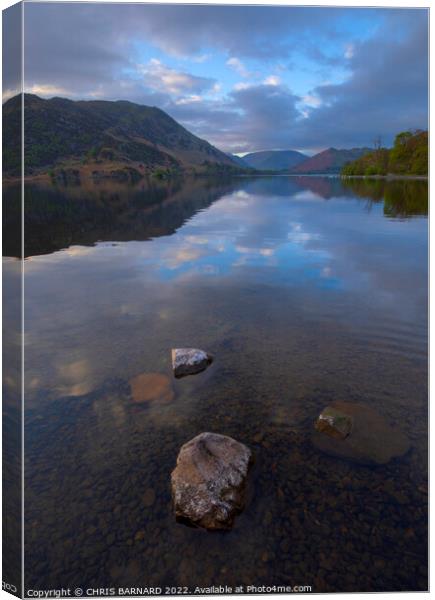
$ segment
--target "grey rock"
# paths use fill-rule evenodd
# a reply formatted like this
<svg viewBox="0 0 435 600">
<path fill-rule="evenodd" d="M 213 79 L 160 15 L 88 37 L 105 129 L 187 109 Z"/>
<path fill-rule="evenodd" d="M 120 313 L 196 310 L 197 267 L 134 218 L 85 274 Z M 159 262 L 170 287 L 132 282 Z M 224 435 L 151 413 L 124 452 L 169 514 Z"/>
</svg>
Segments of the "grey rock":
<svg viewBox="0 0 435 600">
<path fill-rule="evenodd" d="M 347 459 L 359 463 L 369 465 L 378 465 L 385 464 L 394 458 L 404 455 L 410 449 L 410 444 L 406 435 L 397 427 L 389 424 L 387 420 L 375 410 L 367 406 L 348 402 L 336 401 L 326 408 L 330 410 L 337 416 L 342 415 L 343 423 L 350 422 L 345 419 L 351 419 L 352 426 L 351 430 L 345 437 L 331 436 L 330 431 L 326 430 L 321 431 L 317 430 L 313 433 L 312 442 L 316 447 L 327 454 Z"/>
<path fill-rule="evenodd" d="M 200 349 L 192 348 L 177 348 L 172 350 L 172 366 L 175 377 L 182 377 L 184 376 L 198 373 L 204 370 L 212 363 L 213 359 L 212 355 Z"/>
<path fill-rule="evenodd" d="M 177 465 L 171 475 L 172 495 L 176 518 L 189 524 L 212 530 L 221 529 L 228 529 L 232 527 L 235 515 L 243 509 L 245 502 L 244 494 L 247 475 L 252 458 L 252 453 L 248 447 L 227 436 L 207 432 L 200 434 L 182 446 L 177 459 Z"/>
</svg>

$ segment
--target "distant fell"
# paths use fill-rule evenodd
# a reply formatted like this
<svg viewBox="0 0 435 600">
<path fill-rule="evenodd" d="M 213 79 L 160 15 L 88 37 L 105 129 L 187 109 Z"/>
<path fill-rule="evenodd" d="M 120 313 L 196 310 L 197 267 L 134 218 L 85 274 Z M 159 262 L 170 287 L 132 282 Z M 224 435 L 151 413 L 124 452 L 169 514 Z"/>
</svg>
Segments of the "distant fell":
<svg viewBox="0 0 435 600">
<path fill-rule="evenodd" d="M 246 161 L 242 158 L 238 156 L 231 153 L 227 153 L 227 157 L 228 155 L 232 160 L 234 162 L 242 168 L 251 168 Z"/>
<path fill-rule="evenodd" d="M 251 167 L 259 170 L 280 171 L 289 171 L 304 161 L 308 158 L 305 154 L 292 150 L 276 150 L 272 151 L 263 151 L 250 153 L 244 156 L 243 159 L 244 163 Z"/>
<path fill-rule="evenodd" d="M 344 165 L 359 158 L 369 150 L 368 148 L 337 149 L 331 147 L 309 158 L 300 164 L 293 168 L 292 172 L 302 174 L 318 174 L 322 173 L 327 174 L 339 174 Z"/>
<path fill-rule="evenodd" d="M 159 108 L 141 105 L 126 101 L 74 101 L 62 98 L 43 99 L 35 95 L 26 94 L 24 99 L 25 127 L 25 170 L 27 174 L 58 166 L 83 165 L 87 163 L 103 164 L 120 165 L 129 165 L 147 172 L 158 169 L 171 170 L 181 170 L 198 167 L 205 168 L 220 166 L 237 168 L 236 162 L 206 141 L 196 137 Z M 21 96 L 15 96 L 3 105 L 3 130 L 8 142 L 5 147 L 4 158 L 4 171 L 8 174 L 18 174 L 20 167 L 20 141 L 13 135 L 17 116 L 20 112 Z"/>
</svg>

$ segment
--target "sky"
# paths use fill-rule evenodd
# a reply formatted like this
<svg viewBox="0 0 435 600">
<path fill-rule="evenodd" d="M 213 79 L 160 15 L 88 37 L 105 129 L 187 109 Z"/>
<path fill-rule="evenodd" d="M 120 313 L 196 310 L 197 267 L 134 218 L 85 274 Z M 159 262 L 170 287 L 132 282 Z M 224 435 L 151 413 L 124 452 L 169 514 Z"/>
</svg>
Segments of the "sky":
<svg viewBox="0 0 435 600">
<path fill-rule="evenodd" d="M 294 149 L 311 154 L 328 147 L 344 148 L 371 146 L 380 135 L 384 145 L 391 145 L 396 133 L 406 129 L 427 128 L 428 112 L 428 13 L 426 9 L 407 9 L 257 6 L 60 3 L 24 3 L 24 36 L 25 91 L 47 98 L 57 96 L 79 99 L 127 100 L 161 108 L 192 132 L 223 150 L 240 154 L 252 151 Z M 13 95 L 15 88 L 12 67 L 4 76 L 4 98 Z"/>
</svg>

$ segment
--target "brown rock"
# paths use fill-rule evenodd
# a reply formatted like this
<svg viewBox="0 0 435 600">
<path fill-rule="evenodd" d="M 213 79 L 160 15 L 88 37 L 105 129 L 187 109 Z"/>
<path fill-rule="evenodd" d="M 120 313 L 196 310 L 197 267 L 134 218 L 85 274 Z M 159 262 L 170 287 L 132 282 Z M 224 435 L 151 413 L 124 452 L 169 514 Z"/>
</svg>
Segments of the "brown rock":
<svg viewBox="0 0 435 600">
<path fill-rule="evenodd" d="M 324 433 L 334 438 L 341 439 L 345 439 L 350 433 L 352 429 L 353 423 L 352 417 L 331 406 L 327 406 L 320 414 L 315 424 L 316 430 L 322 433 Z"/>
<path fill-rule="evenodd" d="M 130 380 L 131 393 L 133 401 L 136 403 L 161 403 L 166 404 L 171 402 L 174 397 L 174 393 L 170 379 L 166 375 L 158 373 L 145 373 L 137 376 Z"/>
<path fill-rule="evenodd" d="M 252 458 L 252 454 L 248 447 L 227 436 L 213 433 L 201 433 L 181 447 L 177 460 L 177 465 L 171 475 L 172 493 L 176 518 L 184 522 L 208 529 L 231 529 L 235 515 L 243 509 L 245 484 L 248 471 Z"/>
<path fill-rule="evenodd" d="M 339 413 L 352 419 L 352 431 L 344 438 L 332 437 L 328 432 L 316 430 L 312 437 L 313 444 L 322 451 L 328 454 L 348 459 L 358 463 L 372 465 L 386 464 L 392 459 L 403 455 L 408 451 L 410 446 L 409 441 L 405 434 L 398 428 L 390 425 L 385 418 L 376 411 L 363 405 L 339 401 L 335 401 L 328 407 Z"/>
</svg>

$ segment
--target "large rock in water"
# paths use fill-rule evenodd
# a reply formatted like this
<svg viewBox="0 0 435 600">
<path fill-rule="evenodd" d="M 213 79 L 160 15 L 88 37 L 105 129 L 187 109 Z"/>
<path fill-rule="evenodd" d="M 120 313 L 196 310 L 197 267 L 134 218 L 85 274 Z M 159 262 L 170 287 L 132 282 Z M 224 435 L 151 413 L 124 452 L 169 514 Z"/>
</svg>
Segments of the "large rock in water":
<svg viewBox="0 0 435 600">
<path fill-rule="evenodd" d="M 194 348 L 178 348 L 176 349 L 172 349 L 172 364 L 175 377 L 182 377 L 186 375 L 195 374 L 204 370 L 212 363 L 213 359 L 212 355 L 202 350 Z"/>
<path fill-rule="evenodd" d="M 316 430 L 312 437 L 313 444 L 319 449 L 327 454 L 351 460 L 361 464 L 374 465 L 386 464 L 393 458 L 402 456 L 409 450 L 410 444 L 405 434 L 398 428 L 389 424 L 385 418 L 373 409 L 363 405 L 339 401 L 335 401 L 322 411 L 315 425 Z"/>
<path fill-rule="evenodd" d="M 244 508 L 245 481 L 253 455 L 248 447 L 227 436 L 213 433 L 201 433 L 181 447 L 177 460 L 177 465 L 171 475 L 172 493 L 176 518 L 190 524 L 212 530 L 232 528 L 234 517 Z"/>
<path fill-rule="evenodd" d="M 343 413 L 343 411 L 333 407 L 334 406 L 327 406 L 320 414 L 315 424 L 315 429 L 337 439 L 344 439 L 349 435 L 352 430 L 353 424 L 353 419 L 350 415 Z"/>
</svg>

